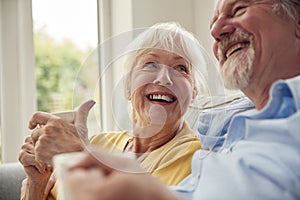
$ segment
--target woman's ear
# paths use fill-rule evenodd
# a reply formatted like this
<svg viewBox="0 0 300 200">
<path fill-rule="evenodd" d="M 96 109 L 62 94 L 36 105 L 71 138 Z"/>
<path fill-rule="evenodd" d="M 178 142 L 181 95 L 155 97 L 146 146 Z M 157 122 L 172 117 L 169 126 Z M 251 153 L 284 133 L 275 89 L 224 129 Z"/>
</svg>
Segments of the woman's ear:
<svg viewBox="0 0 300 200">
<path fill-rule="evenodd" d="M 129 100 L 131 100 L 131 88 L 130 90 L 131 86 L 130 76 L 127 74 L 125 77 L 125 83 L 124 81 L 125 85 L 125 88 L 124 86 L 125 90 L 125 97 Z"/>
<path fill-rule="evenodd" d="M 126 98 L 129 100 L 131 100 L 131 94 L 130 90 L 126 90 Z"/>
<path fill-rule="evenodd" d="M 192 100 L 194 100 L 198 94 L 198 89 L 195 87 L 194 86 L 193 93 Z"/>
</svg>

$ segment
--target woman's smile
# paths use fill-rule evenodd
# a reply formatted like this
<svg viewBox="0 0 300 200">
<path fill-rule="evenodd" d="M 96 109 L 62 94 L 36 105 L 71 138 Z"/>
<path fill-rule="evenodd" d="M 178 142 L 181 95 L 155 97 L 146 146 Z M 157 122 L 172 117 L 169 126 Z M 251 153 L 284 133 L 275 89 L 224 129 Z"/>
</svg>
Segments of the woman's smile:
<svg viewBox="0 0 300 200">
<path fill-rule="evenodd" d="M 153 92 L 155 93 L 150 93 L 146 95 L 147 99 L 153 103 L 155 103 L 163 105 L 170 104 L 176 101 L 178 99 L 175 96 L 169 93 L 159 92 Z"/>
</svg>

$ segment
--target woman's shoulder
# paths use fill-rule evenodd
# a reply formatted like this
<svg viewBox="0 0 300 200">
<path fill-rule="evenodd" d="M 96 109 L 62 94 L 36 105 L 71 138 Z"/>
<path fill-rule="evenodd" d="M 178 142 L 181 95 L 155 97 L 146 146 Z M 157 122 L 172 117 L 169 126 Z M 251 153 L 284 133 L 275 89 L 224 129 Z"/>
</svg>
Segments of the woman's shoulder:
<svg viewBox="0 0 300 200">
<path fill-rule="evenodd" d="M 170 141 L 166 144 L 166 148 L 168 146 L 172 149 L 176 150 L 177 152 L 180 148 L 181 150 L 179 151 L 186 151 L 186 149 L 185 147 L 188 147 L 188 149 L 193 151 L 201 148 L 201 145 L 199 140 L 195 132 L 195 131 L 192 130 L 187 122 L 184 122 L 184 124 L 182 130 Z M 184 148 L 185 150 L 183 150 Z"/>
</svg>

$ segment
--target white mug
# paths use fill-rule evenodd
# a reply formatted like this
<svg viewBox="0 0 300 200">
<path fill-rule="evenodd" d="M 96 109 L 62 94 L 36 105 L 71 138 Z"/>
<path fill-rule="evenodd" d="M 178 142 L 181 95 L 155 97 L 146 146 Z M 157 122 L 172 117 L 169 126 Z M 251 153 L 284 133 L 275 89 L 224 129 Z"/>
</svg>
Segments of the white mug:
<svg viewBox="0 0 300 200">
<path fill-rule="evenodd" d="M 73 152 L 71 153 L 66 153 L 55 155 L 53 158 L 54 167 L 57 186 L 57 200 L 71 200 L 70 193 L 68 187 L 65 180 L 66 174 L 71 166 L 75 164 L 83 158 L 85 154 L 82 152 Z"/>
</svg>

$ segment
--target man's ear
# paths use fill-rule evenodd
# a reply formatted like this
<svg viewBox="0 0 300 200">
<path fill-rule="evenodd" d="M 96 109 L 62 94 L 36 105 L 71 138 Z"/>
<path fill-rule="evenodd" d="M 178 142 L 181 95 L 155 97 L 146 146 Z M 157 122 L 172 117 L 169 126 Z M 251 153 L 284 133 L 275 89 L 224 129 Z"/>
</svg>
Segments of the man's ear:
<svg viewBox="0 0 300 200">
<path fill-rule="evenodd" d="M 297 24 L 296 25 L 296 34 L 297 38 L 299 38 L 300 40 L 300 6 L 298 6 L 298 16 L 296 20 Z"/>
<path fill-rule="evenodd" d="M 299 38 L 300 40 L 300 19 L 298 23 L 296 26 L 296 34 L 297 38 Z"/>
</svg>

